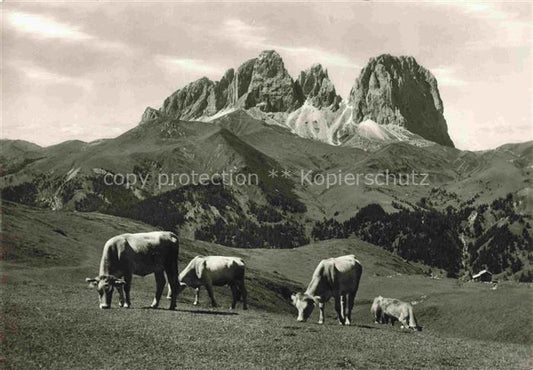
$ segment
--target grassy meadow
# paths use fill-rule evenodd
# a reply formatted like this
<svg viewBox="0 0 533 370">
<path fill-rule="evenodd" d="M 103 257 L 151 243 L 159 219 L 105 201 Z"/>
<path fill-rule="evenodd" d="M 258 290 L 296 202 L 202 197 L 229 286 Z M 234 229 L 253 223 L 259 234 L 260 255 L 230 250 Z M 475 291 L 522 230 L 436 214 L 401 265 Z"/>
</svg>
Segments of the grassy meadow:
<svg viewBox="0 0 533 370">
<path fill-rule="evenodd" d="M 233 255 L 244 257 L 247 267 L 246 285 L 249 291 L 251 309 L 244 312 L 239 304 L 234 312 L 229 310 L 229 288 L 217 288 L 215 294 L 222 307 L 211 309 L 204 289 L 200 306 L 192 306 L 193 292 L 186 289 L 179 298 L 177 311 L 166 311 L 168 301 L 162 301 L 162 309 L 149 309 L 155 285 L 153 276 L 134 277 L 132 289 L 132 310 L 119 309 L 116 295 L 111 310 L 99 310 L 96 292 L 88 288 L 84 278 L 96 276 L 102 247 L 107 239 L 119 233 L 154 230 L 150 226 L 129 220 L 96 213 L 54 212 L 5 203 L 3 207 L 2 224 L 3 229 L 1 285 L 2 321 L 0 365 L 5 368 L 214 368 L 436 368 L 519 369 L 532 367 L 531 285 L 503 283 L 494 288 L 489 284 L 464 283 L 451 279 L 430 279 L 423 274 L 423 266 L 408 263 L 379 248 L 356 239 L 332 240 L 288 250 L 258 249 L 235 249 L 198 241 L 181 240 L 180 269 L 196 254 Z M 316 325 L 318 313 L 314 312 L 310 322 L 297 324 L 295 312 L 287 301 L 290 293 L 298 289 L 304 289 L 319 259 L 349 253 L 356 254 L 364 269 L 351 327 L 341 327 L 336 323 L 332 301 L 326 307 L 326 325 Z M 369 310 L 371 301 L 377 294 L 416 302 L 415 309 L 419 323 L 425 328 L 422 332 L 401 331 L 399 327 L 373 325 Z"/>
</svg>

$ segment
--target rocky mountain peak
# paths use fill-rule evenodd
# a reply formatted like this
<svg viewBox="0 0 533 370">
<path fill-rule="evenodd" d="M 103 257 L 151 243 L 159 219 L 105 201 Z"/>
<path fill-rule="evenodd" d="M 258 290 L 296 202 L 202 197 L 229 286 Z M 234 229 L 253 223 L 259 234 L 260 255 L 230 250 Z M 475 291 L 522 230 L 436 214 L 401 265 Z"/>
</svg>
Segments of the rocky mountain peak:
<svg viewBox="0 0 533 370">
<path fill-rule="evenodd" d="M 439 144 L 454 147 L 453 143 L 448 134 L 446 122 L 443 115 L 443 106 L 435 77 L 426 69 L 418 64 L 414 57 L 408 56 L 395 57 L 387 54 L 370 59 L 367 65 L 363 68 L 352 89 L 349 98 L 349 104 L 353 106 L 353 116 L 356 123 L 369 119 L 381 124 L 396 124 L 404 127 L 409 131 Z"/>
<path fill-rule="evenodd" d="M 141 122 L 146 122 L 151 121 L 155 119 L 159 118 L 160 114 L 159 110 L 155 109 L 151 107 L 147 107 L 144 112 L 141 119 Z"/>
<path fill-rule="evenodd" d="M 357 78 L 347 101 L 343 103 L 328 75 L 328 71 L 320 64 L 315 64 L 300 73 L 295 82 L 288 72 L 280 55 L 275 50 L 265 50 L 256 57 L 245 62 L 235 69 L 231 68 L 216 82 L 204 77 L 197 80 L 176 91 L 164 101 L 162 108 L 158 111 L 148 107 L 143 115 L 142 123 L 164 116 L 176 119 L 210 121 L 237 109 L 243 109 L 250 115 L 265 122 L 285 126 L 297 135 L 322 141 L 335 145 L 364 146 L 360 143 L 375 140 L 376 147 L 386 142 L 382 137 L 389 137 L 393 140 L 429 141 L 453 147 L 453 143 L 448 135 L 446 122 L 443 115 L 443 106 L 435 77 L 411 56 L 395 56 L 384 54 L 370 59 Z M 374 122 L 375 124 L 358 126 L 363 122 Z M 401 127 L 379 127 L 383 125 L 393 125 Z"/>
<path fill-rule="evenodd" d="M 212 96 L 215 85 L 215 83 L 206 77 L 203 77 L 195 81 L 178 90 L 166 99 L 165 100 L 161 109 L 164 114 L 175 118 L 187 120 L 199 117 L 205 114 L 212 114 L 216 113 L 216 105 Z"/>
<path fill-rule="evenodd" d="M 305 71 L 301 71 L 297 81 L 301 88 L 304 95 L 312 105 L 318 108 L 328 107 L 332 106 L 333 110 L 337 110 L 342 99 L 336 92 L 334 85 L 329 78 L 327 70 L 323 68 L 321 64 L 315 64 Z"/>
<path fill-rule="evenodd" d="M 300 90 L 296 87 L 294 82 L 285 67 L 282 59 L 277 52 L 271 50 L 263 51 L 255 61 L 244 107 L 245 109 L 256 107 L 265 112 L 287 112 L 296 109 L 303 104 L 304 98 Z"/>
<path fill-rule="evenodd" d="M 284 112 L 293 111 L 303 104 L 305 99 L 301 91 L 291 77 L 285 67 L 281 56 L 273 50 L 265 50 L 258 57 L 249 60 L 242 64 L 237 70 L 228 69 L 219 81 L 214 82 L 205 77 L 193 82 L 178 90 L 166 99 L 161 109 L 162 113 L 173 118 L 188 120 L 211 116 L 223 109 L 234 108 L 242 108 L 246 109 L 257 108 L 264 112 Z"/>
</svg>

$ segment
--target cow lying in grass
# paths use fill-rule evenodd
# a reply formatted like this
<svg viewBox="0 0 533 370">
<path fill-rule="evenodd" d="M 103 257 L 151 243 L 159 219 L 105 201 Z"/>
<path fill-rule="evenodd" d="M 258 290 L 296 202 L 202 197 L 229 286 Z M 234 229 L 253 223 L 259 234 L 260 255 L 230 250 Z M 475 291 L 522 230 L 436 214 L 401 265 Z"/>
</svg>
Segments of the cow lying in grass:
<svg viewBox="0 0 533 370">
<path fill-rule="evenodd" d="M 391 298 L 384 298 L 380 296 L 375 298 L 371 307 L 371 312 L 376 323 L 383 324 L 391 323 L 392 326 L 396 321 L 400 321 L 402 328 L 409 328 L 413 330 L 421 331 L 422 327 L 418 326 L 415 315 L 414 314 L 412 305 L 409 303 L 403 302 L 399 300 Z"/>
<path fill-rule="evenodd" d="M 237 301 L 242 299 L 243 305 L 243 309 L 247 310 L 247 292 L 244 284 L 245 266 L 243 260 L 237 257 L 213 256 L 196 256 L 179 275 L 179 293 L 187 286 L 195 289 L 195 298 L 194 305 L 199 304 L 199 293 L 201 286 L 205 286 L 213 307 L 218 306 L 213 294 L 212 286 L 220 286 L 229 285 L 232 292 L 232 303 L 230 308 L 234 309 Z M 173 293 L 169 284 L 168 296 Z"/>
<path fill-rule="evenodd" d="M 318 304 L 320 310 L 320 314 L 318 323 L 323 325 L 324 319 L 325 304 L 333 295 L 335 302 L 335 307 L 340 325 L 350 325 L 352 311 L 362 272 L 362 266 L 353 254 L 340 257 L 325 259 L 320 262 L 315 270 L 305 293 L 296 293 L 291 296 L 292 304 L 298 309 L 298 314 L 297 321 L 302 322 L 307 320 L 311 314 L 316 304 Z"/>
<path fill-rule="evenodd" d="M 131 307 L 130 296 L 131 283 L 133 274 L 143 276 L 154 273 L 156 282 L 156 289 L 155 296 L 151 308 L 157 308 L 166 283 L 165 274 L 166 273 L 169 284 L 176 287 L 178 282 L 178 263 L 179 245 L 178 238 L 174 233 L 161 231 L 153 232 L 133 234 L 122 234 L 109 239 L 105 244 L 100 264 L 99 277 L 86 279 L 90 286 L 96 288 L 99 294 L 100 308 L 105 309 L 110 308 L 114 287 L 119 291 L 119 306 L 127 308 Z M 170 309 L 172 310 L 176 308 L 177 290 L 175 288 L 171 298 Z"/>
</svg>

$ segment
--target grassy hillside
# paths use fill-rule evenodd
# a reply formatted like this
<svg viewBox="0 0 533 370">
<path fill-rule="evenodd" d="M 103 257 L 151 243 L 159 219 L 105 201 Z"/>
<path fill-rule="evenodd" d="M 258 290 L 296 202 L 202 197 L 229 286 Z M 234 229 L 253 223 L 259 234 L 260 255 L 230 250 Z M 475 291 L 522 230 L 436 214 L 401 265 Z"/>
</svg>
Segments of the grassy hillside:
<svg viewBox="0 0 533 370">
<path fill-rule="evenodd" d="M 235 249 L 204 242 L 181 240 L 180 268 L 196 254 L 238 255 L 244 258 L 247 265 L 246 281 L 250 296 L 251 310 L 229 312 L 229 288 L 219 288 L 215 293 L 223 308 L 210 309 L 203 291 L 200 308 L 192 306 L 193 291 L 186 290 L 179 298 L 178 311 L 143 309 L 150 304 L 154 288 L 153 277 L 134 277 L 132 292 L 133 310 L 98 310 L 97 293 L 87 288 L 84 278 L 96 275 L 102 246 L 109 237 L 124 232 L 149 231 L 154 227 L 126 219 L 95 213 L 55 212 L 4 203 L 2 219 L 3 232 L 1 297 L 3 310 L 2 321 L 2 353 L 6 367 L 33 368 L 101 368 L 174 367 L 179 366 L 201 368 L 214 367 L 307 367 L 316 368 L 349 367 L 425 368 L 432 367 L 518 368 L 526 365 L 531 329 L 530 313 L 531 291 L 527 285 L 501 285 L 495 290 L 484 284 L 461 284 L 451 279 L 432 279 L 420 274 L 422 269 L 374 246 L 356 239 L 332 240 L 289 250 Z M 353 252 L 365 267 L 354 314 L 355 326 L 344 328 L 335 323 L 332 302 L 326 306 L 326 326 L 317 326 L 315 311 L 310 323 L 298 324 L 287 299 L 290 292 L 305 287 L 319 259 Z M 416 301 L 415 309 L 424 332 L 416 333 L 373 324 L 369 312 L 370 300 L 378 294 Z"/>
</svg>

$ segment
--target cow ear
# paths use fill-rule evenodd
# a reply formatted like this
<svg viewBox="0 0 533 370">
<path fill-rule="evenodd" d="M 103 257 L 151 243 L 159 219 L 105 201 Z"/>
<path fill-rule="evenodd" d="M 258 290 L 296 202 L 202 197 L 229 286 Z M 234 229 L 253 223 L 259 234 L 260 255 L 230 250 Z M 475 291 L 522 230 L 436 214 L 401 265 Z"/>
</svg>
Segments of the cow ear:
<svg viewBox="0 0 533 370">
<path fill-rule="evenodd" d="M 85 279 L 87 283 L 88 283 L 90 288 L 92 288 L 96 287 L 97 283 L 98 283 L 98 279 L 94 278 L 87 278 Z"/>
<path fill-rule="evenodd" d="M 202 278 L 204 270 L 205 270 L 206 266 L 206 260 L 201 260 L 198 262 L 201 262 L 197 265 L 196 270 L 197 278 L 200 279 Z"/>
</svg>

